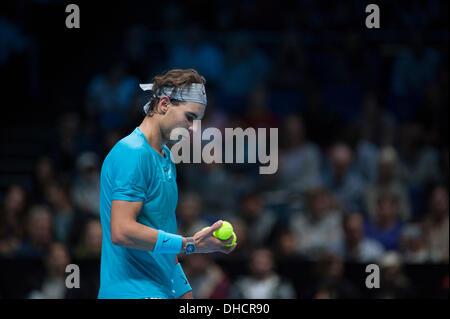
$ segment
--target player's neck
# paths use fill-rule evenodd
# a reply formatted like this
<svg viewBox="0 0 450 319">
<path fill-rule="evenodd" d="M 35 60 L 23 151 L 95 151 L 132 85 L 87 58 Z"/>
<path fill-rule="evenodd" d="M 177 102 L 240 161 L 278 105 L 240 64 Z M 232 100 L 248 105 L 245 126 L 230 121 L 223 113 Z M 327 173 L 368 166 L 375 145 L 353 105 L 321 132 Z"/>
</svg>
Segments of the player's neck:
<svg viewBox="0 0 450 319">
<path fill-rule="evenodd" d="M 151 147 L 163 156 L 164 154 L 163 147 L 165 143 L 162 137 L 161 131 L 157 120 L 153 117 L 146 116 L 140 125 L 139 128 L 142 132 L 146 138 Z"/>
</svg>

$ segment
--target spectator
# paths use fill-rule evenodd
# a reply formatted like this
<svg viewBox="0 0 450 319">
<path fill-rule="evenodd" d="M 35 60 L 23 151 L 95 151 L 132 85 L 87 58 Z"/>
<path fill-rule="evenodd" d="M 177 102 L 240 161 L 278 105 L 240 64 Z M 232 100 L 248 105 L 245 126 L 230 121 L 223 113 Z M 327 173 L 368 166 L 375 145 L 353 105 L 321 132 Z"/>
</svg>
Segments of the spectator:
<svg viewBox="0 0 450 319">
<path fill-rule="evenodd" d="M 175 68 L 193 68 L 203 75 L 213 84 L 218 84 L 224 70 L 225 58 L 221 48 L 208 39 L 203 36 L 204 31 L 198 25 L 192 24 L 185 28 L 185 36 L 182 41 L 174 42 L 169 42 L 168 52 L 169 56 L 167 64 L 168 69 Z"/>
<path fill-rule="evenodd" d="M 392 114 L 382 107 L 379 94 L 374 91 L 369 91 L 366 95 L 363 102 L 363 108 L 362 113 L 357 124 L 358 131 L 360 132 L 360 140 L 357 145 L 355 154 L 357 167 L 361 175 L 366 182 L 375 183 L 377 171 L 378 147 L 384 148 L 394 143 L 394 139 L 396 126 L 395 119 Z"/>
<path fill-rule="evenodd" d="M 425 231 L 427 249 L 433 262 L 442 262 L 449 263 L 449 205 L 448 190 L 441 186 L 438 186 L 433 189 L 430 200 L 429 209 L 429 213 L 424 217 L 423 224 Z"/>
<path fill-rule="evenodd" d="M 247 238 L 252 246 L 257 246 L 267 244 L 270 240 L 277 222 L 277 219 L 273 211 L 270 210 L 265 207 L 264 200 L 259 193 L 251 191 L 243 195 L 241 201 L 240 217 L 246 226 L 248 234 L 252 234 Z"/>
<path fill-rule="evenodd" d="M 357 173 L 352 171 L 351 168 L 353 157 L 352 151 L 349 146 L 343 143 L 337 143 L 331 148 L 330 155 L 330 161 L 331 167 L 323 173 L 324 185 L 329 189 L 337 196 L 341 209 L 348 211 L 362 211 L 362 191 L 364 187 L 363 180 Z"/>
<path fill-rule="evenodd" d="M 374 298 L 379 299 L 409 299 L 415 297 L 415 291 L 409 278 L 403 273 L 403 261 L 400 255 L 395 252 L 388 252 L 381 258 L 377 264 L 380 266 L 380 272 L 381 276 L 380 281 L 380 288 L 374 292 Z"/>
<path fill-rule="evenodd" d="M 68 264 L 70 264 L 70 256 L 68 251 L 64 244 L 55 242 L 50 245 L 48 252 L 45 256 L 44 262 L 46 273 L 45 277 L 43 279 L 41 287 L 39 290 L 33 290 L 27 299 L 64 299 L 67 294 L 67 288 L 65 282 L 67 275 L 65 271 Z"/>
<path fill-rule="evenodd" d="M 398 199 L 394 194 L 388 193 L 383 193 L 378 197 L 377 204 L 377 211 L 374 218 L 367 219 L 365 225 L 365 231 L 369 239 L 370 238 L 376 240 L 383 245 L 384 249 L 389 250 L 399 250 L 399 240 L 403 225 L 400 218 L 398 208 Z"/>
<path fill-rule="evenodd" d="M 46 200 L 50 207 L 52 214 L 52 218 L 53 222 L 55 239 L 71 247 L 72 247 L 75 241 L 74 226 L 78 221 L 79 217 L 80 217 L 73 204 L 70 197 L 70 189 L 71 185 L 66 181 L 62 179 L 59 179 L 48 186 L 46 190 Z"/>
<path fill-rule="evenodd" d="M 291 283 L 280 276 L 275 270 L 274 259 L 272 253 L 269 249 L 255 249 L 250 257 L 249 264 L 250 274 L 239 279 L 235 282 L 231 291 L 230 298 L 251 299 L 292 299 L 296 297 L 295 291 Z"/>
<path fill-rule="evenodd" d="M 200 254 L 193 256 L 187 255 L 183 261 L 183 268 L 192 288 L 193 297 L 196 299 L 226 299 L 229 293 L 230 280 L 221 267 L 217 265 L 209 255 L 205 254 Z"/>
<path fill-rule="evenodd" d="M 400 135 L 401 142 L 399 146 L 400 164 L 400 174 L 401 178 L 408 187 L 409 196 L 411 199 L 412 212 L 414 217 L 420 218 L 419 213 L 423 210 L 425 203 L 423 200 L 426 196 L 425 192 L 426 188 L 438 181 L 439 177 L 439 156 L 436 150 L 431 146 L 424 144 L 424 132 L 421 126 L 413 123 L 403 126 Z"/>
<path fill-rule="evenodd" d="M 88 85 L 86 100 L 87 110 L 90 118 L 98 119 L 102 131 L 106 131 L 115 128 L 124 128 L 127 124 L 127 120 L 128 112 L 138 88 L 138 80 L 128 75 L 126 64 L 122 61 L 118 61 L 104 74 L 99 74 L 94 77 Z"/>
<path fill-rule="evenodd" d="M 0 255 L 4 256 L 11 257 L 19 247 L 24 235 L 24 227 L 23 225 L 26 212 L 28 208 L 28 203 L 27 194 L 25 190 L 21 185 L 13 184 L 7 189 L 5 197 L 0 209 Z"/>
<path fill-rule="evenodd" d="M 254 44 L 250 36 L 242 32 L 238 32 L 232 35 L 226 49 L 225 73 L 221 77 L 221 81 L 220 86 L 225 96 L 229 96 L 242 99 L 255 85 L 265 82 L 271 69 L 271 64 L 264 51 L 258 49 Z"/>
<path fill-rule="evenodd" d="M 73 202 L 82 212 L 96 216 L 99 216 L 100 186 L 100 175 L 99 158 L 94 152 L 83 152 L 78 158 L 76 164 L 78 173 L 75 178 L 71 195 Z"/>
<path fill-rule="evenodd" d="M 181 195 L 177 212 L 177 216 L 179 220 L 179 233 L 185 236 L 190 236 L 201 230 L 204 227 L 209 226 L 209 221 L 202 219 L 202 204 L 201 199 L 196 193 L 192 192 L 188 192 Z"/>
<path fill-rule="evenodd" d="M 362 215 L 356 213 L 345 216 L 343 220 L 344 238 L 341 240 L 331 242 L 328 249 L 342 258 L 346 261 L 350 262 L 365 263 L 373 262 L 379 260 L 384 252 L 383 246 L 376 241 L 365 237 L 364 230 L 364 220 Z"/>
<path fill-rule="evenodd" d="M 311 260 L 316 260 L 325 248 L 332 242 L 341 240 L 343 235 L 342 230 L 341 212 L 336 210 L 333 205 L 331 197 L 329 193 L 326 189 L 319 188 L 311 191 L 308 196 L 308 203 L 306 212 L 297 212 L 292 215 L 289 223 L 291 231 L 295 237 L 297 254 L 298 253 Z"/>
<path fill-rule="evenodd" d="M 101 254 L 102 242 L 102 231 L 101 224 L 99 219 L 94 217 L 89 217 L 85 223 L 81 239 L 74 251 L 74 256 L 77 260 L 88 259 L 100 259 Z"/>
<path fill-rule="evenodd" d="M 268 96 L 269 93 L 267 87 L 261 84 L 252 88 L 252 89 L 249 93 L 249 99 L 244 116 L 244 126 L 254 128 L 255 130 L 258 128 L 278 128 L 280 125 L 277 117 L 272 111 L 269 105 Z"/>
<path fill-rule="evenodd" d="M 414 264 L 422 264 L 430 261 L 430 255 L 427 249 L 426 244 L 426 239 L 421 225 L 415 223 L 411 223 L 407 225 L 406 224 L 402 232 L 400 240 L 400 247 L 401 255 L 405 263 Z"/>
<path fill-rule="evenodd" d="M 416 32 L 411 35 L 412 45 L 403 49 L 396 57 L 393 63 L 391 78 L 391 89 L 394 94 L 400 96 L 405 96 L 410 95 L 415 96 L 424 94 L 424 88 L 430 83 L 436 81 L 437 71 L 441 58 L 440 53 L 433 48 L 425 46 L 424 39 L 423 40 L 424 35 Z"/>
<path fill-rule="evenodd" d="M 282 140 L 285 145 L 284 149 L 280 155 L 279 175 L 280 175 L 281 188 L 293 192 L 304 192 L 318 186 L 320 182 L 320 174 L 321 156 L 320 151 L 316 145 L 306 139 L 306 136 L 303 119 L 299 116 L 293 114 L 286 117 L 284 121 L 284 130 Z"/>
<path fill-rule="evenodd" d="M 365 198 L 368 215 L 372 218 L 376 218 L 377 206 L 377 199 L 380 194 L 388 192 L 392 194 L 398 198 L 399 213 L 402 220 L 404 221 L 409 220 L 411 215 L 410 208 L 409 198 L 407 190 L 401 181 L 398 172 L 399 166 L 397 154 L 394 148 L 390 147 L 385 147 L 379 152 L 378 163 L 377 180 L 372 184 L 367 185 L 365 192 Z"/>
<path fill-rule="evenodd" d="M 52 158 L 44 155 L 39 158 L 35 167 L 34 175 L 33 188 L 33 199 L 35 203 L 45 203 L 45 189 L 55 180 L 56 170 L 55 165 Z"/>
<path fill-rule="evenodd" d="M 55 160 L 56 168 L 61 171 L 66 172 L 71 172 L 75 165 L 75 160 L 78 153 L 81 150 L 82 144 L 80 136 L 80 117 L 78 113 L 74 112 L 68 112 L 63 114 L 59 118 L 57 131 L 53 138 L 54 139 L 51 143 L 52 158 Z"/>
<path fill-rule="evenodd" d="M 42 258 L 46 255 L 53 240 L 53 225 L 51 213 L 48 207 L 41 205 L 34 205 L 28 213 L 26 221 L 26 233 L 24 238 L 15 254 L 16 257 L 32 257 Z"/>
<path fill-rule="evenodd" d="M 273 251 L 275 252 L 275 256 L 277 261 L 283 261 L 288 260 L 297 256 L 296 245 L 296 237 L 292 231 L 292 230 L 287 227 L 281 227 L 278 232 L 276 239 L 275 245 L 273 247 Z"/>
<path fill-rule="evenodd" d="M 344 264 L 341 258 L 335 255 L 329 253 L 325 253 L 320 258 L 317 263 L 314 264 L 315 283 L 312 289 L 312 295 L 308 297 L 315 299 L 352 299 L 359 298 L 360 294 L 356 286 L 344 277 Z"/>
</svg>

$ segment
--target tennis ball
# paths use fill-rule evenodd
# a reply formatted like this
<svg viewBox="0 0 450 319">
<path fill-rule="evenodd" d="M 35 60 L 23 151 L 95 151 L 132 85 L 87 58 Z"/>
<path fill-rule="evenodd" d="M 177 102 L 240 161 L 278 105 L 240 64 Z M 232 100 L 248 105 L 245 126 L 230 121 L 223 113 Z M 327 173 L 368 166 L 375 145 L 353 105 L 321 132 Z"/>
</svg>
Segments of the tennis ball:
<svg viewBox="0 0 450 319">
<path fill-rule="evenodd" d="M 232 233 L 233 238 L 232 243 L 228 245 L 223 245 L 226 247 L 231 247 L 235 245 L 236 243 L 237 238 L 235 233 L 233 230 Z"/>
<path fill-rule="evenodd" d="M 233 232 L 233 228 L 231 224 L 229 222 L 225 221 L 223 221 L 222 226 L 213 233 L 213 235 L 217 238 L 222 240 L 226 240 L 230 238 L 231 237 Z"/>
<path fill-rule="evenodd" d="M 231 247 L 235 245 L 236 243 L 237 237 L 234 231 L 232 231 L 232 234 L 233 238 L 232 243 L 228 245 L 224 245 L 224 247 Z M 202 231 L 209 228 L 208 226 L 203 228 L 202 228 L 201 232 Z M 216 238 L 215 233 L 215 232 L 213 234 Z"/>
</svg>

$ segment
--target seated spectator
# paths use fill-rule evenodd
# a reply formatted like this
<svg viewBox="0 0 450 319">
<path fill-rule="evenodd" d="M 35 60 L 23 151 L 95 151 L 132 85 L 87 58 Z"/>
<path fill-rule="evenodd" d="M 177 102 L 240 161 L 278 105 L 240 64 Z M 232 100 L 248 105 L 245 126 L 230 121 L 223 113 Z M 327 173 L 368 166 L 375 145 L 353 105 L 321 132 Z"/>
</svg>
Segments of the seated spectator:
<svg viewBox="0 0 450 319">
<path fill-rule="evenodd" d="M 417 96 L 422 96 L 424 93 L 424 88 L 430 83 L 436 80 L 439 65 L 442 58 L 440 52 L 426 45 L 424 41 L 424 35 L 418 32 L 413 32 L 411 36 L 412 45 L 405 47 L 403 51 L 395 57 L 392 68 L 391 79 L 391 90 L 393 94 L 400 96 L 406 96 L 410 95 Z"/>
<path fill-rule="evenodd" d="M 46 200 L 50 207 L 52 215 L 55 239 L 71 247 L 75 243 L 73 228 L 80 216 L 72 202 L 70 196 L 70 185 L 67 181 L 60 179 L 50 184 L 46 190 Z"/>
<path fill-rule="evenodd" d="M 102 131 L 106 131 L 113 128 L 124 128 L 127 124 L 128 112 L 132 103 L 133 99 L 137 93 L 139 83 L 137 79 L 128 75 L 127 70 L 127 65 L 122 61 L 116 61 L 105 74 L 99 74 L 93 77 L 88 86 L 86 100 L 86 104 L 89 117 L 98 119 Z"/>
<path fill-rule="evenodd" d="M 240 217 L 245 224 L 248 234 L 252 234 L 247 238 L 250 244 L 254 246 L 269 244 L 274 228 L 277 223 L 277 219 L 273 211 L 266 208 L 263 197 L 257 192 L 250 191 L 242 196 L 240 211 Z"/>
<path fill-rule="evenodd" d="M 230 280 L 221 267 L 214 262 L 210 255 L 204 254 L 196 254 L 195 256 L 187 255 L 183 260 L 183 268 L 192 288 L 192 294 L 195 299 L 226 299 L 229 293 Z"/>
<path fill-rule="evenodd" d="M 380 267 L 380 288 L 374 289 L 374 293 L 373 297 L 377 299 L 406 299 L 415 298 L 416 292 L 409 278 L 405 274 L 403 270 L 403 261 L 400 255 L 395 252 L 387 252 L 377 263 Z"/>
<path fill-rule="evenodd" d="M 292 215 L 289 223 L 291 232 L 295 237 L 297 254 L 298 253 L 309 259 L 316 260 L 325 248 L 332 242 L 341 240 L 343 235 L 342 229 L 341 212 L 337 210 L 333 205 L 331 197 L 329 193 L 326 189 L 319 188 L 311 191 L 308 196 L 308 203 L 306 212 L 297 212 Z"/>
<path fill-rule="evenodd" d="M 181 41 L 169 42 L 168 53 L 168 68 L 193 68 L 206 77 L 211 83 L 216 84 L 219 82 L 224 70 L 224 54 L 221 49 L 211 41 L 203 36 L 203 31 L 198 25 L 192 24 L 184 28 L 185 35 Z"/>
<path fill-rule="evenodd" d="M 20 257 L 34 257 L 41 258 L 46 255 L 53 239 L 53 223 L 51 213 L 48 207 L 41 205 L 34 205 L 28 213 L 26 221 L 26 233 L 24 238 L 19 247 L 15 253 L 15 256 Z"/>
<path fill-rule="evenodd" d="M 191 236 L 202 229 L 204 227 L 210 226 L 208 220 L 202 218 L 202 204 L 200 196 L 197 193 L 191 192 L 181 194 L 177 210 L 179 233 L 185 236 Z"/>
<path fill-rule="evenodd" d="M 324 185 L 338 198 L 341 208 L 344 210 L 353 212 L 362 210 L 363 180 L 359 175 L 351 170 L 351 166 L 353 161 L 353 156 L 352 151 L 349 146 L 343 143 L 337 143 L 332 147 L 329 155 L 331 167 L 325 171 L 323 177 Z"/>
<path fill-rule="evenodd" d="M 74 256 L 77 260 L 86 259 L 99 259 L 101 255 L 102 241 L 102 232 L 101 223 L 99 219 L 94 217 L 90 217 L 85 223 L 81 239 L 74 251 Z"/>
<path fill-rule="evenodd" d="M 364 218 L 359 214 L 355 213 L 345 216 L 343 220 L 344 238 L 341 240 L 331 242 L 327 249 L 341 257 L 346 261 L 352 262 L 365 263 L 377 261 L 385 253 L 382 245 L 376 241 L 365 237 L 364 230 Z"/>
<path fill-rule="evenodd" d="M 394 116 L 381 105 L 379 94 L 374 89 L 370 89 L 364 98 L 363 109 L 356 126 L 360 133 L 360 139 L 357 144 L 355 151 L 355 157 L 356 167 L 366 183 L 374 183 L 377 178 L 377 167 L 379 164 L 379 146 L 383 148 L 394 143 L 394 134 L 396 131 L 396 124 Z"/>
<path fill-rule="evenodd" d="M 399 241 L 403 226 L 399 215 L 398 206 L 398 200 L 396 196 L 390 193 L 384 193 L 379 196 L 377 203 L 377 211 L 374 218 L 367 219 L 365 225 L 365 232 L 367 237 L 375 240 L 382 244 L 385 250 L 399 250 Z"/>
<path fill-rule="evenodd" d="M 449 263 L 449 203 L 448 190 L 442 186 L 438 186 L 433 189 L 430 200 L 429 207 L 429 213 L 424 218 L 422 223 L 425 231 L 426 241 L 426 247 L 433 262 L 440 262 Z"/>
<path fill-rule="evenodd" d="M 273 251 L 274 251 L 276 260 L 279 261 L 283 261 L 288 260 L 297 256 L 296 245 L 296 238 L 293 232 L 287 227 L 283 227 L 279 229 L 277 234 L 275 243 Z"/>
<path fill-rule="evenodd" d="M 71 194 L 74 203 L 82 212 L 96 216 L 99 216 L 100 186 L 100 175 L 99 158 L 94 152 L 84 152 L 78 158 L 76 164 L 78 173 L 75 178 Z"/>
<path fill-rule="evenodd" d="M 411 215 L 410 208 L 409 198 L 407 190 L 401 181 L 398 174 L 398 161 L 397 154 L 394 148 L 390 147 L 386 147 L 381 150 L 379 154 L 377 177 L 375 183 L 367 185 L 365 192 L 365 198 L 368 214 L 370 218 L 374 218 L 377 211 L 377 199 L 381 193 L 385 193 L 388 192 L 395 195 L 398 199 L 398 207 L 400 216 L 403 221 L 409 220 Z"/>
<path fill-rule="evenodd" d="M 250 257 L 249 266 L 250 274 L 242 277 L 237 280 L 230 289 L 231 293 L 229 297 L 235 299 L 292 299 L 296 298 L 296 293 L 292 284 L 287 280 L 281 277 L 275 270 L 274 258 L 271 251 L 263 248 L 254 250 Z"/>
<path fill-rule="evenodd" d="M 50 245 L 48 252 L 45 256 L 44 263 L 46 273 L 39 290 L 33 290 L 29 295 L 28 299 L 65 299 L 68 290 L 65 283 L 67 275 L 66 271 L 66 266 L 70 264 L 70 256 L 68 251 L 64 244 L 55 242 Z"/>
<path fill-rule="evenodd" d="M 19 247 L 24 234 L 24 220 L 28 206 L 27 194 L 24 188 L 19 185 L 14 184 L 9 186 L 6 192 L 5 197 L 0 208 L 0 256 L 11 257 Z"/>
<path fill-rule="evenodd" d="M 304 192 L 316 187 L 320 184 L 320 176 L 321 156 L 320 151 L 316 145 L 306 139 L 306 134 L 303 120 L 300 116 L 292 114 L 288 116 L 284 119 L 282 142 L 285 146 L 280 154 L 279 176 L 281 188 L 291 192 Z"/>
<path fill-rule="evenodd" d="M 405 225 L 400 238 L 400 249 L 401 255 L 405 263 L 414 264 L 422 264 L 430 261 L 430 255 L 427 249 L 426 244 L 426 240 L 425 235 L 423 229 L 420 225 L 413 223 Z"/>
<path fill-rule="evenodd" d="M 270 61 L 266 56 L 265 52 L 256 47 L 249 35 L 242 32 L 238 32 L 230 37 L 231 40 L 227 43 L 224 72 L 220 78 L 221 82 L 220 84 L 221 91 L 226 96 L 230 96 L 242 99 L 254 86 L 265 81 L 268 76 L 272 66 Z"/>
<path fill-rule="evenodd" d="M 54 162 L 52 158 L 48 156 L 41 156 L 38 160 L 34 170 L 33 181 L 33 199 L 35 203 L 45 203 L 45 190 L 48 186 L 50 184 L 55 180 L 56 174 L 56 170 Z"/>
<path fill-rule="evenodd" d="M 269 93 L 267 87 L 261 84 L 262 85 L 255 86 L 249 93 L 248 102 L 244 116 L 245 128 L 250 127 L 255 129 L 260 128 L 278 128 L 280 124 L 277 117 L 273 112 L 269 104 Z"/>
<path fill-rule="evenodd" d="M 342 259 L 336 255 L 328 253 L 324 253 L 315 264 L 313 286 L 309 288 L 310 292 L 305 294 L 309 297 L 315 299 L 352 299 L 359 298 L 360 294 L 356 286 L 344 277 L 344 268 L 345 266 Z"/>
<path fill-rule="evenodd" d="M 400 167 L 400 177 L 408 188 L 409 195 L 411 202 L 412 216 L 421 219 L 419 215 L 427 205 L 424 200 L 426 196 L 426 188 L 436 183 L 439 179 L 439 155 L 436 149 L 429 145 L 425 144 L 425 133 L 423 129 L 419 124 L 413 123 L 402 126 L 400 133 L 400 143 L 399 147 Z"/>
</svg>

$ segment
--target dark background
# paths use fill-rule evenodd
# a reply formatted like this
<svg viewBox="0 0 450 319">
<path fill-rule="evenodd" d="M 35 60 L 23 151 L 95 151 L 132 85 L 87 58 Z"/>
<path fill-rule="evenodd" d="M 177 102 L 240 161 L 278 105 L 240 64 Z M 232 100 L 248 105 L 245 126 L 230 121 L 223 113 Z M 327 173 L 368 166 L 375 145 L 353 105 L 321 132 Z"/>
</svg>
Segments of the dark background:
<svg viewBox="0 0 450 319">
<path fill-rule="evenodd" d="M 77 1 L 81 11 L 81 29 L 67 29 L 65 25 L 67 1 L 7 1 L 0 4 L 1 55 L 0 59 L 1 117 L 0 164 L 0 240 L 7 242 L 13 237 L 21 243 L 17 249 L 6 249 L 0 257 L 0 298 L 27 298 L 32 290 L 40 290 L 46 275 L 45 259 L 52 241 L 61 241 L 54 233 L 51 241 L 37 248 L 38 254 L 16 254 L 30 235 L 25 225 L 31 207 L 37 204 L 48 205 L 53 219 L 58 213 L 57 202 L 37 180 L 38 164 L 44 157 L 50 160 L 56 183 L 69 194 L 78 175 L 76 160 L 86 151 L 95 153 L 101 162 L 115 140 L 129 134 L 142 120 L 142 97 L 136 85 L 137 96 L 129 100 L 129 104 L 110 118 L 107 109 L 89 109 L 89 88 L 96 75 L 108 73 L 116 64 L 124 65 L 126 74 L 141 83 L 174 67 L 195 67 L 185 55 L 176 64 L 170 58 L 176 44 L 190 43 L 189 30 L 223 54 L 224 66 L 218 77 L 206 76 L 208 99 L 215 108 L 210 114 L 225 114 L 227 127 L 278 127 L 280 134 L 280 156 L 288 152 L 290 135 L 285 129 L 287 116 L 294 113 L 302 117 L 306 138 L 319 149 L 321 175 L 327 176 L 329 155 L 336 143 L 343 143 L 357 154 L 362 140 L 371 143 L 377 153 L 388 144 L 397 151 L 400 163 L 413 172 L 416 159 L 431 153 L 436 160 L 423 164 L 437 166 L 434 175 L 418 181 L 411 177 L 399 177 L 411 206 L 410 215 L 403 224 L 425 225 L 432 214 L 429 203 L 434 189 L 441 186 L 446 190 L 448 203 L 448 1 L 376 1 L 381 10 L 381 30 L 365 28 L 365 1 L 306 1 L 200 1 L 166 2 L 132 1 L 121 2 Z M 253 165 L 223 165 L 227 176 L 232 176 L 236 189 L 229 201 L 225 215 L 251 228 L 241 212 L 244 194 L 256 193 L 276 219 L 266 239 L 247 247 L 249 253 L 259 246 L 269 247 L 276 257 L 276 271 L 294 286 L 297 298 L 315 298 L 319 285 L 312 275 L 319 262 L 299 253 L 278 257 L 280 234 L 287 229 L 295 210 L 290 205 L 289 193 L 304 196 L 278 180 L 258 176 Z M 409 287 L 378 295 L 364 287 L 366 263 L 355 263 L 344 258 L 334 262 L 344 264 L 340 288 L 329 288 L 330 296 L 336 298 L 433 298 L 448 297 L 448 250 L 446 259 L 402 264 L 401 271 L 411 283 Z M 85 212 L 70 198 L 73 215 L 66 245 L 72 261 L 82 268 L 82 290 L 67 293 L 68 298 L 96 298 L 99 264 L 98 256 L 83 258 L 74 254 L 87 221 L 98 218 L 95 212 Z M 212 256 L 212 261 L 226 273 L 229 286 L 249 271 L 247 249 L 233 257 Z M 205 167 L 201 165 L 178 165 L 179 194 L 187 193 L 206 198 L 200 176 L 197 181 L 193 176 Z M 428 50 L 435 52 L 439 58 L 424 61 L 421 69 L 429 70 L 429 78 L 419 80 L 424 74 L 407 74 L 401 59 L 405 51 L 423 57 Z M 366 111 L 367 101 L 374 95 L 378 112 L 389 118 L 391 136 L 382 127 L 365 133 L 371 118 Z M 6 215 L 8 196 L 16 184 L 20 191 L 16 217 L 20 225 L 16 233 L 9 231 Z M 244 70 L 255 72 L 249 78 L 248 89 L 238 93 L 226 86 L 240 78 L 228 71 L 240 64 Z M 253 114 L 249 101 L 253 89 L 261 86 L 265 96 L 265 112 Z M 196 218 L 197 222 L 209 223 L 223 216 L 205 201 Z M 265 57 L 261 65 L 248 67 L 256 59 L 232 54 L 244 44 Z M 364 202 L 360 207 L 340 210 L 340 215 L 359 212 L 369 221 L 370 217 Z M 341 291 L 345 279 L 357 288 L 351 295 Z M 282 190 L 285 197 L 280 201 L 273 200 L 273 191 Z M 416 85 L 406 86 L 407 76 L 419 79 Z M 183 224 L 183 214 L 179 213 L 180 229 L 189 230 Z M 410 145 L 416 155 L 409 157 L 406 145 Z M 331 196 L 338 195 L 324 182 Z M 246 88 L 248 78 L 242 78 L 242 87 Z M 445 224 L 448 238 L 448 206 Z M 358 160 L 355 156 L 352 163 L 358 168 Z M 397 90 L 404 83 L 406 91 Z M 375 181 L 367 178 L 367 185 Z"/>
</svg>

